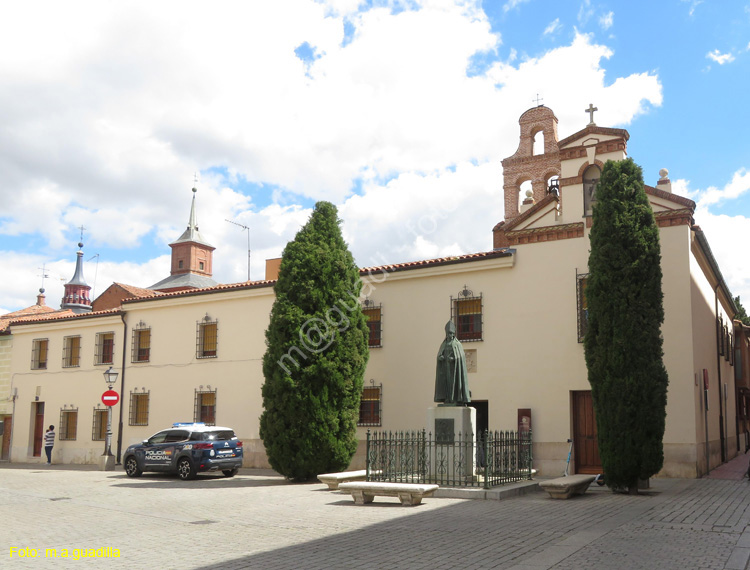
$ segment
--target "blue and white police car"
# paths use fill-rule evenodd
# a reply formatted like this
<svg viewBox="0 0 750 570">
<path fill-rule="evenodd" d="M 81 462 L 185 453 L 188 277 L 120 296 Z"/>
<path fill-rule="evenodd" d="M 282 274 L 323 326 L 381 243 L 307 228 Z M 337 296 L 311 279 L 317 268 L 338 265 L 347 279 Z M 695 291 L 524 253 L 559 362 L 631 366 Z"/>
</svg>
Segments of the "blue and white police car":
<svg viewBox="0 0 750 570">
<path fill-rule="evenodd" d="M 174 423 L 172 428 L 160 431 L 141 443 L 132 445 L 125 451 L 123 462 L 126 474 L 130 477 L 138 477 L 144 472 L 165 472 L 176 473 L 183 480 L 194 479 L 199 472 L 221 471 L 225 477 L 233 477 L 242 465 L 243 455 L 242 443 L 231 428 L 205 425 L 204 423 Z"/>
</svg>

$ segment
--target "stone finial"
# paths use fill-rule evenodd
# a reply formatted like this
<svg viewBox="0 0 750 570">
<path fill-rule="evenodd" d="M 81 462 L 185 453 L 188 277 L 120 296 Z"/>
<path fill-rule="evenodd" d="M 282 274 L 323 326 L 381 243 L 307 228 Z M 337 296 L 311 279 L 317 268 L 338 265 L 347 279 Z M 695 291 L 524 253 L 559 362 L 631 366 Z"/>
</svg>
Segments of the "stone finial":
<svg viewBox="0 0 750 570">
<path fill-rule="evenodd" d="M 668 192 L 672 192 L 671 186 L 671 182 L 669 178 L 669 172 L 666 168 L 662 168 L 659 172 L 660 178 L 657 183 L 657 189 Z"/>
</svg>

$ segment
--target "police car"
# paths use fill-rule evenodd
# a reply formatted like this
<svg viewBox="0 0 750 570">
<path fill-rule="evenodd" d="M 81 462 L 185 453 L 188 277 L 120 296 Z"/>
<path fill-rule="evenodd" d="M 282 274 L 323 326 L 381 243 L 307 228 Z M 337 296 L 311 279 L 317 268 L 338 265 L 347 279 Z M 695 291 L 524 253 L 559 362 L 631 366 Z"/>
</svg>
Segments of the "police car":
<svg viewBox="0 0 750 570">
<path fill-rule="evenodd" d="M 138 477 L 144 472 L 165 472 L 176 473 L 183 480 L 194 479 L 199 472 L 214 471 L 221 471 L 225 477 L 233 477 L 241 466 L 243 457 L 242 443 L 231 428 L 206 425 L 202 423 L 174 423 L 171 429 L 162 430 L 141 443 L 129 446 L 125 452 L 123 462 L 126 474 L 130 477 Z"/>
</svg>

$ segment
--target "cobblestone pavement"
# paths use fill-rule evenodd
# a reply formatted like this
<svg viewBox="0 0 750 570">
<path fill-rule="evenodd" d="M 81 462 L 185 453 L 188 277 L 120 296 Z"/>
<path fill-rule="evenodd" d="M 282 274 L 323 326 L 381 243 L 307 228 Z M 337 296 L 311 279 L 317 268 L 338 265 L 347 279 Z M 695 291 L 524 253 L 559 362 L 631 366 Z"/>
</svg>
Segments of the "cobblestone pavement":
<svg viewBox="0 0 750 570">
<path fill-rule="evenodd" d="M 300 569 L 397 568 L 418 569 L 491 568 L 521 570 L 564 569 L 651 569 L 746 568 L 750 551 L 750 483 L 746 480 L 703 479 L 699 480 L 652 479 L 652 488 L 640 496 L 614 495 L 605 488 L 593 487 L 585 495 L 566 501 L 550 500 L 544 492 L 499 500 L 427 499 L 418 507 L 402 507 L 395 498 L 377 498 L 371 505 L 355 506 L 350 496 L 328 491 L 323 484 L 294 485 L 270 471 L 243 470 L 232 480 L 207 475 L 187 483 L 168 476 L 150 475 L 130 480 L 120 471 L 110 472 L 37 466 L 0 468 L 0 513 L 2 517 L 0 568 L 67 568 Z M 74 559 L 74 549 L 106 549 L 118 549 L 120 557 Z M 21 548 L 36 549 L 37 557 L 19 557 Z M 47 556 L 47 549 L 55 549 L 58 557 Z"/>
</svg>

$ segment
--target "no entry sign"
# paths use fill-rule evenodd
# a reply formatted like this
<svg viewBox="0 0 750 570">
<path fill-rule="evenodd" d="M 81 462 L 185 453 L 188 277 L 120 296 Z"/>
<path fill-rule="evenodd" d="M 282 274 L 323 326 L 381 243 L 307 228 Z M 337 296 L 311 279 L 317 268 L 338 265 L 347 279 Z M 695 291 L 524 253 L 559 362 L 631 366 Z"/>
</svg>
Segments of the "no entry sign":
<svg viewBox="0 0 750 570">
<path fill-rule="evenodd" d="M 112 390 L 106 390 L 102 395 L 101 399 L 102 403 L 106 406 L 112 406 L 116 405 L 119 401 L 119 395 L 116 391 Z"/>
</svg>

